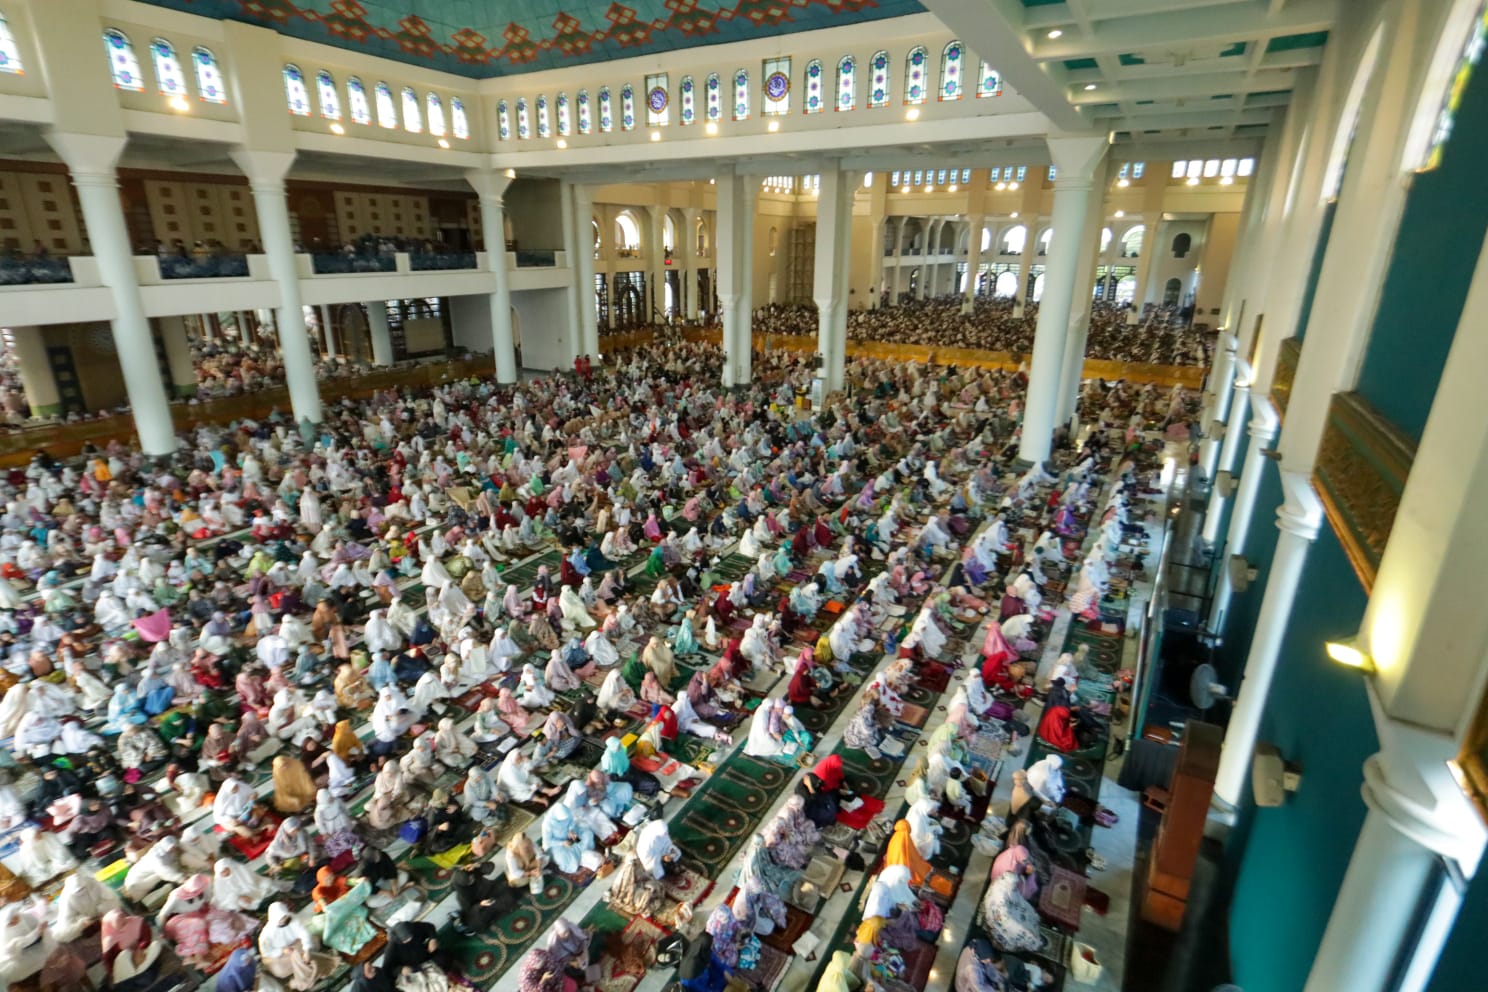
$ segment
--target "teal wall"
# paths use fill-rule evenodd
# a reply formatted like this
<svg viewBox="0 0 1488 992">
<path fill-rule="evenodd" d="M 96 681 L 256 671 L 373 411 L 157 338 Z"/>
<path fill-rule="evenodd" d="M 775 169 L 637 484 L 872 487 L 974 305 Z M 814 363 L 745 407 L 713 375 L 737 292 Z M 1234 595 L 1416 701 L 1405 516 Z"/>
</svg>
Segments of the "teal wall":
<svg viewBox="0 0 1488 992">
<path fill-rule="evenodd" d="M 1246 540 L 1241 549 L 1227 549 L 1226 554 L 1242 554 L 1258 571 L 1256 579 L 1249 584 L 1245 592 L 1233 593 L 1224 625 L 1224 640 L 1215 652 L 1215 666 L 1222 682 L 1228 685 L 1236 685 L 1248 654 L 1279 532 L 1275 515 L 1283 500 L 1279 467 L 1268 458 L 1260 462 L 1262 475 Z"/>
<path fill-rule="evenodd" d="M 1362 619 L 1367 599 L 1336 537 L 1326 525 L 1309 552 L 1260 731 L 1260 740 L 1275 744 L 1287 760 L 1302 766 L 1302 785 L 1281 807 L 1247 810 L 1248 829 L 1231 836 L 1231 845 L 1243 845 L 1230 911 L 1229 929 L 1233 982 L 1252 992 L 1294 992 L 1304 985 L 1366 812 L 1360 793 L 1363 763 L 1378 747 L 1364 682 L 1358 673 L 1328 661 L 1322 642 L 1355 633 Z"/>
<path fill-rule="evenodd" d="M 1488 932 L 1488 870 L 1480 868 L 1478 875 L 1470 885 L 1468 893 L 1428 987 L 1428 992 L 1466 992 L 1483 989 L 1485 983 L 1483 960 L 1483 938 Z"/>
<path fill-rule="evenodd" d="M 1484 195 L 1483 161 L 1488 160 L 1488 62 L 1477 65 L 1467 85 L 1441 163 L 1435 170 L 1413 176 L 1388 269 L 1357 388 L 1384 416 L 1410 436 L 1420 439 L 1488 227 L 1488 195 Z"/>
<path fill-rule="evenodd" d="M 1301 301 L 1295 336 L 1299 340 L 1304 340 L 1314 301 L 1320 272 L 1330 240 L 1333 226 L 1337 211 L 1337 200 L 1330 200 L 1326 205 L 1315 249 Z"/>
</svg>

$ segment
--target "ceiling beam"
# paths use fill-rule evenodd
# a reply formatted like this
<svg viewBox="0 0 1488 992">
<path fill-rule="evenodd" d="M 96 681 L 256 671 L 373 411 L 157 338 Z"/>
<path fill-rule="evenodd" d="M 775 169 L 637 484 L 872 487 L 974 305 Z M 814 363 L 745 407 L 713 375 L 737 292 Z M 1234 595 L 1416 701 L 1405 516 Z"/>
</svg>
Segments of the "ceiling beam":
<svg viewBox="0 0 1488 992">
<path fill-rule="evenodd" d="M 1238 0 L 1084 0 L 1091 9 L 1085 14 L 1093 23 L 1130 17 L 1169 13 L 1232 4 Z M 1024 23 L 1026 28 L 1033 30 L 1061 27 L 1080 21 L 1073 3 L 1057 3 L 1028 8 Z"/>
<path fill-rule="evenodd" d="M 1258 17 L 1255 6 L 1239 4 L 1128 18 L 1099 24 L 1093 36 L 1083 37 L 1072 31 L 1057 39 L 1035 34 L 1029 40 L 1032 58 L 1040 61 L 1085 58 L 1104 52 L 1137 52 L 1199 44 L 1208 46 L 1327 30 L 1336 22 L 1339 6 L 1338 0 L 1295 0 L 1276 15 Z"/>
<path fill-rule="evenodd" d="M 1023 44 L 1023 9 L 1019 0 L 922 0 L 925 6 L 969 48 L 996 67 L 1010 86 L 1048 118 L 1055 128 L 1063 130 L 1082 130 L 1087 126 L 1082 117 L 1064 98 L 1063 87 L 1030 56 Z"/>
<path fill-rule="evenodd" d="M 1201 134 L 1210 127 L 1226 128 L 1250 125 L 1269 124 L 1272 118 L 1271 110 L 1267 108 L 1227 114 L 1219 118 L 1174 112 L 1150 115 L 1119 115 L 1103 119 L 1102 124 L 1116 130 L 1146 131 L 1183 130 Z"/>
<path fill-rule="evenodd" d="M 1286 89 L 1292 88 L 1294 76 L 1286 71 L 1274 70 L 1248 75 L 1242 66 L 1237 71 L 1150 78 L 1138 80 L 1123 80 L 1113 85 L 1098 84 L 1096 89 L 1088 91 L 1078 85 L 1071 90 L 1070 101 L 1077 106 L 1116 102 L 1133 102 L 1139 100 L 1165 100 Z"/>
</svg>

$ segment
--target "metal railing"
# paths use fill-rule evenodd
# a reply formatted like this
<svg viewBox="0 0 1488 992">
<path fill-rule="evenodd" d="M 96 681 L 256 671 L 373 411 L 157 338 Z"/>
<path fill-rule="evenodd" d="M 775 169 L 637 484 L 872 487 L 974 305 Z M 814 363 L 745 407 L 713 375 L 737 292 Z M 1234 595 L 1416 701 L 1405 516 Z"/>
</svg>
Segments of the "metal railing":
<svg viewBox="0 0 1488 992">
<path fill-rule="evenodd" d="M 432 253 L 409 253 L 410 270 L 417 271 L 476 269 L 476 254 L 472 251 L 449 251 Z"/>
<path fill-rule="evenodd" d="M 247 277 L 250 273 L 246 254 L 225 253 L 198 257 L 194 256 L 166 255 L 158 256 L 157 262 L 162 279 L 238 278 Z"/>
<path fill-rule="evenodd" d="M 394 254 L 360 255 L 347 255 L 343 253 L 318 253 L 312 255 L 313 272 L 317 275 L 392 272 L 396 271 L 396 260 Z"/>
<path fill-rule="evenodd" d="M 18 285 L 72 283 L 74 279 L 70 264 L 66 258 L 40 257 L 31 258 L 0 258 L 0 285 Z"/>
</svg>

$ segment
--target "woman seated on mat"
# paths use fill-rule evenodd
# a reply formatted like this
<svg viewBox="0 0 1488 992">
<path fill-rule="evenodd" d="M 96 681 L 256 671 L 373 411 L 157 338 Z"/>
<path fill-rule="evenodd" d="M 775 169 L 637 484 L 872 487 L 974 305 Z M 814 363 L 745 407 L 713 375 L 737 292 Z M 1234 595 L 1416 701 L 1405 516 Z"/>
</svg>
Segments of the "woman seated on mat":
<svg viewBox="0 0 1488 992">
<path fill-rule="evenodd" d="M 1038 737 L 1051 746 L 1066 753 L 1087 749 L 1098 745 L 1102 738 L 1104 728 L 1093 718 L 1085 716 L 1080 708 L 1067 705 L 1046 705 L 1038 727 Z"/>
<path fill-rule="evenodd" d="M 805 816 L 819 828 L 825 828 L 835 822 L 839 811 L 844 805 L 855 801 L 855 796 L 845 783 L 845 772 L 841 757 L 835 753 L 826 756 L 815 764 L 803 777 L 796 790 L 805 802 Z"/>
</svg>

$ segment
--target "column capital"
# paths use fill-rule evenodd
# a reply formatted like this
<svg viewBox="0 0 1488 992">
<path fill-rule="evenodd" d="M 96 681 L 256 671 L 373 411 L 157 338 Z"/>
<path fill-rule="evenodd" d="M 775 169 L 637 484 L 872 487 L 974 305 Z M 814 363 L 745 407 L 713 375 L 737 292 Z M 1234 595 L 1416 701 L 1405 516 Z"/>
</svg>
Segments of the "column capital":
<svg viewBox="0 0 1488 992">
<path fill-rule="evenodd" d="M 1060 188 L 1060 183 L 1067 179 L 1084 179 L 1088 185 L 1093 178 L 1094 170 L 1109 146 L 1109 138 L 1104 134 L 1094 135 L 1051 135 L 1045 139 L 1053 164 L 1057 169 L 1056 189 Z"/>
<path fill-rule="evenodd" d="M 239 147 L 231 150 L 230 155 L 234 162 L 249 180 L 251 186 L 254 190 L 276 188 L 282 190 L 285 178 L 296 157 L 295 151 L 262 151 Z"/>
<path fill-rule="evenodd" d="M 48 129 L 44 135 L 46 141 L 66 164 L 75 182 L 81 177 L 86 181 L 92 177 L 108 177 L 110 182 L 115 182 L 116 166 L 127 144 L 127 138 L 123 136 L 86 134 Z M 95 178 L 92 184 L 98 184 Z"/>
<path fill-rule="evenodd" d="M 1298 536 L 1310 542 L 1315 539 L 1324 520 L 1324 510 L 1321 500 L 1313 488 L 1309 477 L 1301 473 L 1284 471 L 1280 474 L 1285 499 L 1277 511 L 1277 526 L 1284 532 Z"/>
<path fill-rule="evenodd" d="M 494 200 L 498 205 L 502 202 L 504 194 L 516 176 L 515 170 L 510 169 L 499 171 L 494 171 L 471 169 L 464 172 L 464 178 L 483 201 Z"/>
<path fill-rule="evenodd" d="M 1279 425 L 1279 418 L 1271 401 L 1265 396 L 1253 401 L 1252 418 L 1247 429 L 1250 436 L 1264 442 L 1274 440 L 1277 436 Z M 1249 393 L 1251 388 L 1248 384 L 1242 387 L 1237 382 L 1237 388 Z"/>
<path fill-rule="evenodd" d="M 1431 783 L 1420 783 L 1430 798 L 1424 801 L 1396 786 L 1389 777 L 1390 761 L 1384 752 L 1373 755 L 1364 761 L 1364 781 L 1361 791 L 1366 806 L 1384 816 L 1395 830 L 1433 853 L 1457 861 L 1471 878 L 1481 860 L 1485 843 L 1485 828 L 1475 809 L 1450 780 L 1446 761 L 1456 757 L 1452 740 L 1441 734 L 1441 751 L 1449 757 L 1441 761 L 1446 784 L 1451 790 L 1438 795 Z"/>
</svg>

